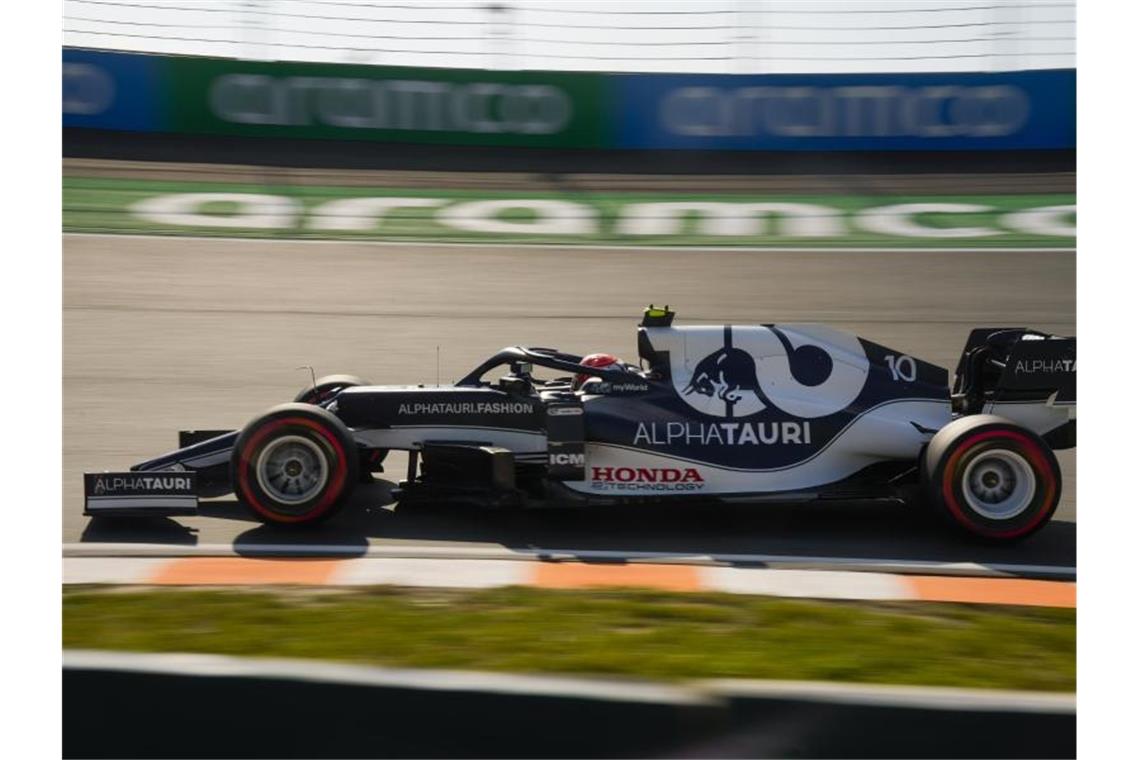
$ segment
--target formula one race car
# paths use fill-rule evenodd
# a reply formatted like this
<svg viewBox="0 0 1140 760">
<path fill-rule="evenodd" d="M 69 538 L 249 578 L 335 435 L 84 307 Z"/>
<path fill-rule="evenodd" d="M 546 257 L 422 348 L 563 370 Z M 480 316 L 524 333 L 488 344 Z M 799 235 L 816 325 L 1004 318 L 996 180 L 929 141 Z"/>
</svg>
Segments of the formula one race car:
<svg viewBox="0 0 1140 760">
<path fill-rule="evenodd" d="M 320 378 L 289 403 L 272 408 L 237 431 L 183 431 L 179 449 L 121 472 L 85 475 L 86 514 L 194 514 L 200 498 L 232 493 L 266 523 L 309 524 L 332 515 L 362 480 L 367 481 L 391 448 L 409 451 L 408 475 L 394 492 L 399 503 L 442 502 L 497 506 L 605 505 L 636 501 L 787 502 L 828 499 L 905 499 L 917 495 L 953 524 L 978 537 L 1001 540 L 1021 539 L 1046 524 L 1058 504 L 1062 482 L 1054 450 L 1075 446 L 1076 340 L 1019 328 L 978 328 L 971 332 L 950 387 L 947 370 L 850 334 L 819 325 L 674 326 L 671 310 L 648 308 L 637 331 L 638 367 L 601 353 L 584 357 L 547 348 L 504 348 L 452 386 L 377 386 L 345 374 Z M 539 380 L 535 368 L 553 370 L 559 377 Z"/>
</svg>

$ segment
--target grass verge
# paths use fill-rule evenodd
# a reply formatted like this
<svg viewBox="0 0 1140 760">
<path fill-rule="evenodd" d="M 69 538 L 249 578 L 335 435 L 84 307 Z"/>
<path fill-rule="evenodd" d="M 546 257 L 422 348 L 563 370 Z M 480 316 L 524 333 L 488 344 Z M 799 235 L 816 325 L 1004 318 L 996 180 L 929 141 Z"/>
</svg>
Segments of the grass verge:
<svg viewBox="0 0 1140 760">
<path fill-rule="evenodd" d="M 926 604 L 842 603 L 632 590 L 560 591 L 514 588 L 479 591 L 447 591 L 381 587 L 369 589 L 133 590 L 65 588 L 63 598 L 63 647 L 332 659 L 394 666 L 633 676 L 666 679 L 731 677 L 817 680 L 1075 691 L 1075 610 Z"/>
</svg>

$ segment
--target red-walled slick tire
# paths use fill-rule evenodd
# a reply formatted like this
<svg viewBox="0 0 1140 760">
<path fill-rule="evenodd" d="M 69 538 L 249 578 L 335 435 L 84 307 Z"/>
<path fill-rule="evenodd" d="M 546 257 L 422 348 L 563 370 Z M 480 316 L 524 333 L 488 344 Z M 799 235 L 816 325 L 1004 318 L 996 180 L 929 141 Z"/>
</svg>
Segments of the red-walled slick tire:
<svg viewBox="0 0 1140 760">
<path fill-rule="evenodd" d="M 328 400 L 346 388 L 371 385 L 370 381 L 356 376 L 344 374 L 337 374 L 318 377 L 314 384 L 301 389 L 294 398 L 294 402 L 318 405 Z M 359 482 L 365 484 L 373 482 L 372 472 L 383 472 L 383 462 L 387 455 L 387 450 L 372 449 L 361 452 Z"/>
<path fill-rule="evenodd" d="M 990 415 L 972 415 L 956 420 L 940 430 L 927 446 L 921 468 L 925 497 L 931 506 L 954 525 L 976 537 L 992 541 L 1010 542 L 1022 539 L 1043 528 L 1058 507 L 1061 490 L 1060 469 L 1053 451 L 1037 434 L 1002 418 Z"/>
<path fill-rule="evenodd" d="M 246 425 L 238 437 L 231 459 L 231 476 L 235 494 L 258 518 L 266 522 L 287 525 L 311 524 L 328 518 L 341 507 L 359 480 L 359 456 L 355 442 L 343 422 L 327 410 L 307 404 L 294 402 L 275 407 Z"/>
</svg>

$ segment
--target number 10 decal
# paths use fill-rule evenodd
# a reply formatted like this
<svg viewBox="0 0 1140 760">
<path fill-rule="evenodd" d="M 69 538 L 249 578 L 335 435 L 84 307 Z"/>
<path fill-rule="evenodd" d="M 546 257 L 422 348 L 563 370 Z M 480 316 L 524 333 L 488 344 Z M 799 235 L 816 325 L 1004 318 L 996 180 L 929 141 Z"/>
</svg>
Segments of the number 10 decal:
<svg viewBox="0 0 1140 760">
<path fill-rule="evenodd" d="M 896 356 L 892 355 L 886 355 L 885 359 L 894 381 L 911 382 L 915 381 L 917 374 L 917 368 L 915 360 L 911 356 L 905 355 Z"/>
</svg>

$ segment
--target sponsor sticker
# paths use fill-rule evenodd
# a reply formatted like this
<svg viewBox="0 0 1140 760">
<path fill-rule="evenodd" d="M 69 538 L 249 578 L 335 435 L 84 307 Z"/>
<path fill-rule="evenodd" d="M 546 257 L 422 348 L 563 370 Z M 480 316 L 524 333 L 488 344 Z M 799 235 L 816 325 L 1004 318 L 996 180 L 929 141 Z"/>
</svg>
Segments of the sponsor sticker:
<svg viewBox="0 0 1140 760">
<path fill-rule="evenodd" d="M 164 471 L 151 472 L 119 472 L 85 473 L 84 478 L 85 490 L 84 515 L 109 514 L 190 515 L 197 513 L 196 472 Z"/>
<path fill-rule="evenodd" d="M 580 481 L 584 479 L 586 475 L 585 469 L 586 459 L 584 445 L 580 439 L 572 441 L 565 441 L 549 440 L 548 445 L 548 459 L 547 476 L 553 480 L 563 481 L 568 480 Z M 582 418 L 572 418 L 576 422 Z"/>
<path fill-rule="evenodd" d="M 397 413 L 401 415 L 411 416 L 432 415 L 474 415 L 478 414 L 499 415 L 510 415 L 529 414 L 533 411 L 530 404 L 523 402 L 496 401 L 492 402 L 423 402 L 401 403 L 398 408 Z"/>
<path fill-rule="evenodd" d="M 550 465 L 555 466 L 583 467 L 585 464 L 585 457 L 584 453 L 550 453 L 549 460 Z"/>
<path fill-rule="evenodd" d="M 595 466 L 591 469 L 591 486 L 596 490 L 619 491 L 667 491 L 674 492 L 699 491 L 705 487 L 704 478 L 696 468 L 656 467 L 631 467 Z"/>
<path fill-rule="evenodd" d="M 810 445 L 812 441 L 811 422 L 804 421 L 764 422 L 723 422 L 713 423 L 673 421 L 661 423 L 657 422 L 639 423 L 633 441 L 634 445 L 666 446 L 681 445 Z"/>
<path fill-rule="evenodd" d="M 194 483 L 192 476 L 181 474 L 157 473 L 137 474 L 105 474 L 88 476 L 94 480 L 89 491 L 94 496 L 121 496 L 178 493 L 193 493 Z"/>
<path fill-rule="evenodd" d="M 1019 360 L 1015 362 L 1014 371 L 1017 374 L 1076 372 L 1076 359 L 1033 359 L 1031 360 Z"/>
<path fill-rule="evenodd" d="M 640 382 L 614 382 L 601 381 L 590 383 L 587 387 L 587 392 L 602 395 L 618 395 L 642 393 L 649 391 L 649 384 Z"/>
</svg>

